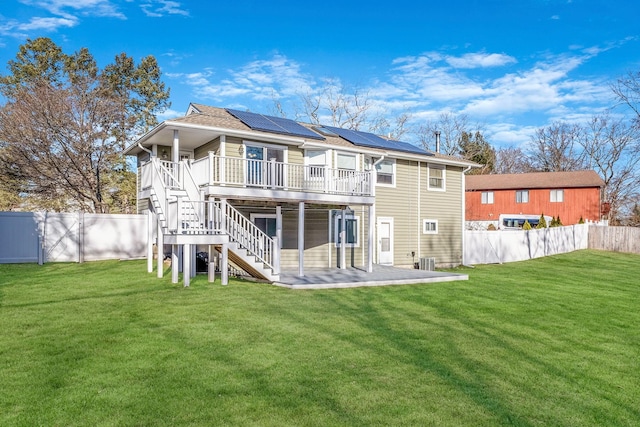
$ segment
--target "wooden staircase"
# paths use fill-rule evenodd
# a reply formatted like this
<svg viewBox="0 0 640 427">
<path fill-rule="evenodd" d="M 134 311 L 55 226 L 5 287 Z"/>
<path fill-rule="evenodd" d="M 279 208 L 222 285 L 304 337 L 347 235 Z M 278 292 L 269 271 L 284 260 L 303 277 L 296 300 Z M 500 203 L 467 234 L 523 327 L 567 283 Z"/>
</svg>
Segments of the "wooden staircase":
<svg viewBox="0 0 640 427">
<path fill-rule="evenodd" d="M 276 240 L 265 234 L 247 218 L 229 204 L 218 201 L 206 201 L 190 174 L 187 162 L 181 162 L 178 167 L 174 164 L 167 168 L 168 163 L 152 157 L 153 177 L 150 192 L 150 199 L 159 222 L 159 232 L 162 232 L 166 243 L 177 244 L 201 244 L 212 245 L 222 253 L 222 244 L 227 244 L 228 259 L 250 275 L 259 279 L 273 282 L 279 280 L 279 248 Z"/>
</svg>

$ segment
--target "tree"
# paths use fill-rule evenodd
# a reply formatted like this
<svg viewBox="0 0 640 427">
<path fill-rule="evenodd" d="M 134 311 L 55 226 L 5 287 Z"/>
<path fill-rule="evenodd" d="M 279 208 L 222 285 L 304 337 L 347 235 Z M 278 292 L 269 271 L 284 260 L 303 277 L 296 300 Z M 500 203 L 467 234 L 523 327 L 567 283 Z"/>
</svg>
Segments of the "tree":
<svg viewBox="0 0 640 427">
<path fill-rule="evenodd" d="M 20 47 L 16 60 L 9 61 L 10 75 L 0 76 L 0 91 L 8 101 L 0 109 L 0 172 L 3 182 L 17 183 L 23 196 L 36 208 L 56 210 L 68 209 L 95 212 L 130 212 L 136 198 L 135 176 L 128 168 L 122 153 L 123 148 L 133 138 L 158 123 L 154 114 L 168 108 L 168 94 L 160 80 L 160 72 L 153 57 L 144 58 L 138 66 L 124 54 L 118 56 L 115 63 L 100 71 L 92 55 L 84 48 L 68 56 L 48 38 L 38 38 Z"/>
<path fill-rule="evenodd" d="M 618 79 L 617 82 L 612 85 L 612 90 L 619 101 L 629 107 L 633 112 L 635 116 L 634 119 L 634 124 L 636 127 L 640 127 L 640 71 L 633 72 L 630 72 L 625 76 Z"/>
<path fill-rule="evenodd" d="M 327 80 L 325 86 L 315 93 L 307 93 L 302 95 L 303 110 L 302 117 L 308 119 L 311 123 L 318 124 L 329 122 L 332 126 L 337 127 L 355 130 L 363 130 L 369 122 L 369 111 L 372 106 L 371 99 L 368 92 L 363 92 L 356 88 L 352 93 L 337 80 Z"/>
<path fill-rule="evenodd" d="M 538 229 L 542 229 L 547 228 L 547 223 L 543 213 L 542 213 L 539 219 L 539 221 L 536 227 Z"/>
<path fill-rule="evenodd" d="M 473 174 L 488 174 L 493 172 L 496 158 L 495 150 L 491 146 L 484 138 L 481 132 L 477 131 L 473 134 L 470 132 L 463 131 L 458 144 L 458 154 L 465 159 L 482 165 L 481 168 L 474 169 L 468 173 Z"/>
<path fill-rule="evenodd" d="M 628 223 L 629 226 L 640 227 L 640 207 L 636 202 L 633 207 L 631 213 Z"/>
<path fill-rule="evenodd" d="M 511 147 L 504 147 L 495 151 L 495 158 L 494 173 L 499 174 L 505 174 L 524 173 L 532 171 L 531 161 L 521 148 Z"/>
<path fill-rule="evenodd" d="M 580 146 L 579 142 L 582 135 L 582 127 L 577 124 L 571 124 L 563 122 L 554 122 L 549 126 L 537 129 L 534 136 L 532 137 L 530 158 L 533 169 L 537 171 L 546 172 L 574 171 L 584 169 L 585 165 L 583 153 L 580 150 Z"/>
<path fill-rule="evenodd" d="M 607 112 L 592 118 L 585 127 L 584 136 L 579 141 L 583 149 L 590 168 L 594 169 L 603 179 L 605 183 L 604 192 L 604 200 L 610 204 L 608 219 L 612 225 L 620 222 L 622 217 L 630 213 L 634 203 L 640 196 L 640 136 L 638 127 L 628 125 L 624 120 L 611 117 Z"/>
<path fill-rule="evenodd" d="M 411 115 L 406 111 L 390 119 L 385 110 L 376 104 L 368 91 L 363 91 L 357 88 L 352 89 L 345 87 L 339 80 L 329 79 L 322 88 L 313 92 L 308 92 L 300 96 L 302 103 L 301 113 L 296 114 L 296 119 L 307 121 L 314 124 L 324 124 L 347 129 L 365 131 L 386 135 L 392 139 L 398 140 L 408 132 L 407 125 Z M 274 98 L 274 107 L 277 115 L 287 117 L 281 102 Z"/>
<path fill-rule="evenodd" d="M 459 148 L 459 143 L 463 134 L 468 131 L 471 132 L 471 127 L 468 116 L 464 114 L 456 114 L 449 112 L 441 113 L 437 120 L 429 121 L 418 129 L 418 135 L 420 142 L 424 149 L 430 150 L 434 150 L 435 138 L 435 132 L 439 131 L 441 136 L 440 139 L 440 152 L 449 155 L 454 155 L 458 154 Z M 480 126 L 476 126 L 476 131 L 481 131 Z"/>
</svg>

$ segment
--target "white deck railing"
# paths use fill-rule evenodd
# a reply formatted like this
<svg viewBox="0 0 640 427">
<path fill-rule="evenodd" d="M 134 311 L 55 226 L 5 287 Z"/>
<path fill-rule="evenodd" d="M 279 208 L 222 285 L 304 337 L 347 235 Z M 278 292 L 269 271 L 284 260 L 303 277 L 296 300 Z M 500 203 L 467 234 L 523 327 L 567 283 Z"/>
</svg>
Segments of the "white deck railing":
<svg viewBox="0 0 640 427">
<path fill-rule="evenodd" d="M 217 234 L 227 234 L 230 239 L 246 250 L 271 269 L 276 275 L 279 271 L 279 255 L 277 239 L 270 237 L 228 203 L 217 201 L 203 201 L 203 193 L 199 190 L 196 176 L 202 172 L 202 161 L 194 162 L 191 168 L 182 163 L 174 163 L 153 159 L 141 167 L 141 185 L 143 189 L 151 189 L 157 200 L 158 213 L 164 217 L 163 232 L 170 234 L 188 235 Z M 170 190 L 184 190 L 184 196 L 176 195 L 168 196 Z"/>
<path fill-rule="evenodd" d="M 211 153 L 206 157 L 192 162 L 191 169 L 196 183 L 201 186 L 210 185 L 257 188 L 346 195 L 367 196 L 373 196 L 372 171 L 358 171 L 330 168 L 326 166 L 317 166 L 278 162 L 274 160 L 258 160 L 217 156 Z"/>
<path fill-rule="evenodd" d="M 222 219 L 222 223 L 225 228 L 231 240 L 237 242 L 240 247 L 244 248 L 257 258 L 261 262 L 268 266 L 275 274 L 279 274 L 279 255 L 277 239 L 270 237 L 256 226 L 250 219 L 243 215 L 229 204 L 226 202 L 225 214 Z"/>
</svg>

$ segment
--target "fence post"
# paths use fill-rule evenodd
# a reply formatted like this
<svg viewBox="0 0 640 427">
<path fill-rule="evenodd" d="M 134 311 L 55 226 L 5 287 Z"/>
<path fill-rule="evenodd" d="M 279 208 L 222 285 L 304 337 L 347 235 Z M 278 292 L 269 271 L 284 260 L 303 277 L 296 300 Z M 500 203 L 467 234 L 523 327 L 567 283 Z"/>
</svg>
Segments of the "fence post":
<svg viewBox="0 0 640 427">
<path fill-rule="evenodd" d="M 84 212 L 79 212 L 78 221 L 78 262 L 83 264 L 84 260 Z"/>
</svg>

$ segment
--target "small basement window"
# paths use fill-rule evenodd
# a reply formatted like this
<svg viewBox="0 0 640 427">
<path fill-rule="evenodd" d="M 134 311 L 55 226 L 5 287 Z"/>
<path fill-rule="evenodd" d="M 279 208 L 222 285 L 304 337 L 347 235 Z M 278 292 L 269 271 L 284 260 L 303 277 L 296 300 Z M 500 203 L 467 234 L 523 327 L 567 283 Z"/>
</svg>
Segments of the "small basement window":
<svg viewBox="0 0 640 427">
<path fill-rule="evenodd" d="M 438 220 L 428 219 L 424 219 L 423 222 L 423 234 L 438 234 Z"/>
</svg>

